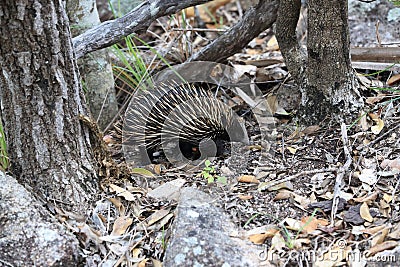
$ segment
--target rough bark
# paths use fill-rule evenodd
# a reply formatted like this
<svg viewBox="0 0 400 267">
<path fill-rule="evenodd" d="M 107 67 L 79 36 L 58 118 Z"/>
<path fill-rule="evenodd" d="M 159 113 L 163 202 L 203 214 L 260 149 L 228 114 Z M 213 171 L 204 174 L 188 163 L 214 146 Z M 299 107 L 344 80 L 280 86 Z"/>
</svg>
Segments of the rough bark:
<svg viewBox="0 0 400 267">
<path fill-rule="evenodd" d="M 65 208 L 85 213 L 98 189 L 98 184 L 96 170 L 91 149 L 89 129 L 79 121 L 80 114 L 87 115 L 87 109 L 84 102 L 77 69 L 73 56 L 73 50 L 67 17 L 61 1 L 35 0 L 22 0 L 17 3 L 13 1 L 0 1 L 0 64 L 2 68 L 0 75 L 2 114 L 11 165 L 11 170 L 20 183 L 31 188 L 36 193 L 48 201 Z"/>
<path fill-rule="evenodd" d="M 307 50 L 308 54 L 307 67 L 307 85 L 302 88 L 302 107 L 300 114 L 308 124 L 313 124 L 322 122 L 326 117 L 333 117 L 337 121 L 343 119 L 347 116 L 354 117 L 361 105 L 356 87 L 356 78 L 351 65 L 350 56 L 350 44 L 348 22 L 348 5 L 347 0 L 341 0 L 335 1 L 325 0 L 321 1 L 311 0 L 308 3 L 308 29 Z"/>
<path fill-rule="evenodd" d="M 297 39 L 296 29 L 300 14 L 301 5 L 301 1 L 297 0 L 289 1 L 284 0 L 280 2 L 279 11 L 277 16 L 276 31 L 276 36 L 279 41 L 279 45 L 287 67 L 290 73 L 296 81 L 300 84 L 302 84 L 306 63 L 306 51 L 301 48 L 300 44 Z"/>
<path fill-rule="evenodd" d="M 257 6 L 251 7 L 247 10 L 243 19 L 211 43 L 192 56 L 188 61 L 198 61 L 203 60 L 219 62 L 238 52 L 262 32 L 272 26 L 276 19 L 279 0 L 266 0 L 264 1 L 260 1 Z"/>
<path fill-rule="evenodd" d="M 188 7 L 205 3 L 211 0 L 187 0 L 183 1 L 177 0 L 149 0 L 144 2 L 136 8 L 124 16 L 120 18 L 102 23 L 99 25 L 74 38 L 73 41 L 76 57 L 79 58 L 89 53 L 112 45 L 120 41 L 124 36 L 147 29 L 153 21 L 160 17 L 170 15 Z"/>
<path fill-rule="evenodd" d="M 300 7 L 300 1 L 281 0 L 277 24 L 277 39 L 289 70 L 302 92 L 302 99 L 298 114 L 301 122 L 307 125 L 319 124 L 328 118 L 332 118 L 337 121 L 357 115 L 357 110 L 362 106 L 356 86 L 356 79 L 351 65 L 350 56 L 349 32 L 347 20 L 347 0 L 332 1 L 326 0 L 320 1 L 308 0 L 308 21 L 307 54 L 303 52 L 295 35 Z"/>
<path fill-rule="evenodd" d="M 84 82 L 86 90 L 86 96 L 87 102 L 93 116 L 98 123 L 101 129 L 104 129 L 111 123 L 118 112 L 117 100 L 116 99 L 112 69 L 107 50 L 104 49 L 96 51 L 80 59 L 78 62 L 80 69 L 81 76 Z M 76 36 L 82 33 L 86 30 L 92 27 L 100 24 L 100 21 L 96 6 L 96 0 L 67 0 L 67 10 L 71 28 L 72 35 Z"/>
<path fill-rule="evenodd" d="M 43 207 L 43 203 L 39 203 L 31 194 L 12 177 L 6 175 L 0 170 L 0 232 L 2 233 L 0 239 L 0 266 L 76 266 L 79 259 L 79 241 L 70 233 L 53 217 Z"/>
</svg>

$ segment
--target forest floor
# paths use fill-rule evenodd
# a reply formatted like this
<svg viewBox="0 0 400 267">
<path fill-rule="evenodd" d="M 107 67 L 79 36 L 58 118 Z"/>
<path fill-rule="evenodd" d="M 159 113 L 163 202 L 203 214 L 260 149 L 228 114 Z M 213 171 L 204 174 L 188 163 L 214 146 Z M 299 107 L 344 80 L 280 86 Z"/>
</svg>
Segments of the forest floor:
<svg viewBox="0 0 400 267">
<path fill-rule="evenodd" d="M 103 199 L 99 201 L 95 211 L 99 220 L 86 228 L 84 242 L 87 255 L 97 254 L 97 260 L 105 263 L 127 265 L 127 261 L 144 267 L 151 263 L 159 267 L 163 259 L 177 203 L 173 200 L 159 200 L 147 195 L 151 191 L 168 182 L 184 179 L 184 188 L 193 186 L 212 195 L 215 201 L 243 231 L 251 233 L 248 240 L 270 250 L 285 252 L 282 258 L 271 261 L 276 267 L 295 262 L 290 256 L 291 251 L 306 252 L 313 251 L 326 258 L 329 253 L 339 253 L 335 260 L 325 258 L 323 263 L 314 262 L 315 266 L 332 266 L 346 263 L 346 257 L 360 251 L 377 260 L 394 261 L 391 257 L 384 258 L 384 252 L 398 247 L 400 236 L 400 201 L 398 192 L 400 183 L 400 104 L 399 76 L 389 70 L 381 71 L 366 69 L 357 69 L 360 93 L 365 105 L 364 111 L 357 115 L 353 123 L 344 126 L 329 122 L 329 118 L 320 125 L 305 127 L 297 124 L 294 119 L 300 97 L 288 75 L 272 32 L 267 31 L 252 42 L 241 53 L 229 58 L 231 66 L 251 77 L 263 92 L 272 107 L 273 118 L 271 122 L 277 138 L 270 144 L 267 155 L 262 152 L 263 143 L 257 136 L 256 121 L 249 119 L 247 123 L 252 144 L 248 149 L 249 157 L 237 160 L 234 167 L 228 166 L 225 158 L 211 162 L 218 176 L 227 178 L 226 183 L 209 183 L 201 174 L 205 169 L 206 165 L 185 169 L 175 168 L 167 164 L 153 164 L 144 169 L 136 169 L 130 179 L 103 184 L 105 191 Z M 367 22 L 364 15 L 356 17 L 358 6 L 350 16 L 352 26 L 352 39 L 356 45 L 375 46 L 375 39 L 366 36 L 376 36 L 373 21 L 377 19 L 381 21 L 380 27 L 387 25 L 393 37 L 399 34 L 389 23 L 385 24 L 383 17 L 387 16 L 381 6 L 376 6 Z M 231 3 L 217 10 L 215 16 L 224 17 L 230 26 L 240 17 L 237 5 Z M 169 40 L 180 31 L 161 32 L 166 29 L 156 23 L 150 29 Z M 121 160 L 120 144 L 110 141 L 109 145 L 116 158 Z M 215 38 L 214 32 L 200 38 Z M 357 25 L 369 25 L 362 32 Z M 113 130 L 107 137 L 113 139 Z M 127 91 L 123 83 L 121 92 Z M 333 198 L 338 201 L 332 206 Z M 387 33 L 382 39 L 391 34 Z"/>
</svg>

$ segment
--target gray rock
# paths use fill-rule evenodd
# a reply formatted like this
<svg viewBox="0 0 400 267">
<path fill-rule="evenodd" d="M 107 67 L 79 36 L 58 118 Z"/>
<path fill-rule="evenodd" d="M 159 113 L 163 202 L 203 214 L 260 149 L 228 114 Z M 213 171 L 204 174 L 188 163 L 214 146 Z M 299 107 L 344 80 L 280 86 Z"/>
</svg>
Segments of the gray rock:
<svg viewBox="0 0 400 267">
<path fill-rule="evenodd" d="M 257 247 L 241 239 L 230 237 L 230 233 L 237 232 L 235 225 L 230 220 L 226 214 L 221 210 L 213 205 L 213 200 L 205 193 L 193 188 L 186 188 L 182 190 L 172 231 L 171 239 L 168 244 L 164 261 L 164 266 L 235 266 L 259 266 L 259 260 Z"/>
<path fill-rule="evenodd" d="M 21 185 L 12 177 L 6 175 L 0 171 L 0 266 L 76 266 L 78 261 L 78 241 L 73 235 L 63 229 L 62 225 L 58 223 L 34 197 Z"/>
</svg>

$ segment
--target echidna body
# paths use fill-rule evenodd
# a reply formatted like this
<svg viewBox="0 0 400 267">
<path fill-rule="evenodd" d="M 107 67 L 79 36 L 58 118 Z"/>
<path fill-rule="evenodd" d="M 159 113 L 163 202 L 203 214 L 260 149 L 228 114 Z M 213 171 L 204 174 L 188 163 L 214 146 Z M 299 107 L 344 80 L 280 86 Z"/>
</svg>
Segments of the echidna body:
<svg viewBox="0 0 400 267">
<path fill-rule="evenodd" d="M 127 110 L 126 115 L 124 131 L 125 139 L 124 141 L 125 145 L 136 147 L 136 151 L 151 158 L 152 153 L 161 146 L 165 153 L 165 149 L 174 149 L 174 146 L 167 145 L 172 143 L 179 144 L 180 152 L 186 157 L 190 157 L 190 153 L 197 150 L 203 141 L 212 140 L 218 144 L 218 140 L 248 142 L 247 133 L 242 123 L 238 121 L 237 115 L 226 105 L 214 97 L 206 90 L 196 85 L 184 83 L 179 85 L 174 83 L 172 84 L 163 84 L 156 89 L 143 92 L 135 97 L 131 102 Z"/>
</svg>

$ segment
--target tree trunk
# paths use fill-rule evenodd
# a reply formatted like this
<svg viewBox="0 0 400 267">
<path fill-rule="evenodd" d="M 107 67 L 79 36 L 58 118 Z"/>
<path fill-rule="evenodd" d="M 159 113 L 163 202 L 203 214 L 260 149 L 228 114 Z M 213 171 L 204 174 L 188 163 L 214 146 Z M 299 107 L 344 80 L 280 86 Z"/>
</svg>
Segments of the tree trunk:
<svg viewBox="0 0 400 267">
<path fill-rule="evenodd" d="M 0 63 L 3 70 L 0 74 L 1 96 L 1 108 L 12 171 L 20 183 L 28 186 L 46 200 L 67 209 L 82 212 L 86 211 L 98 189 L 97 175 L 90 143 L 89 129 L 79 120 L 80 115 L 87 115 L 87 109 L 84 102 L 72 45 L 67 17 L 61 1 L 36 0 L 26 1 L 0 1 Z"/>
<path fill-rule="evenodd" d="M 85 56 L 78 61 L 80 72 L 86 88 L 86 96 L 88 105 L 93 116 L 98 123 L 101 129 L 105 129 L 114 119 L 118 112 L 118 109 L 114 85 L 114 78 L 110 61 L 109 60 L 108 52 L 105 48 Z M 100 21 L 96 6 L 96 0 L 67 0 L 67 10 L 73 36 L 77 36 L 92 27 L 100 24 Z"/>
<path fill-rule="evenodd" d="M 356 78 L 351 65 L 349 49 L 349 38 L 347 0 L 332 1 L 328 0 L 317 1 L 313 0 L 308 0 L 308 17 L 307 54 L 303 51 L 296 38 L 296 27 L 299 16 L 300 0 L 281 0 L 277 21 L 276 33 L 279 44 L 289 70 L 302 92 L 302 99 L 298 114 L 301 123 L 308 125 L 319 124 L 328 119 L 339 121 L 345 120 L 349 121 L 355 116 L 362 105 L 357 88 Z"/>
</svg>

